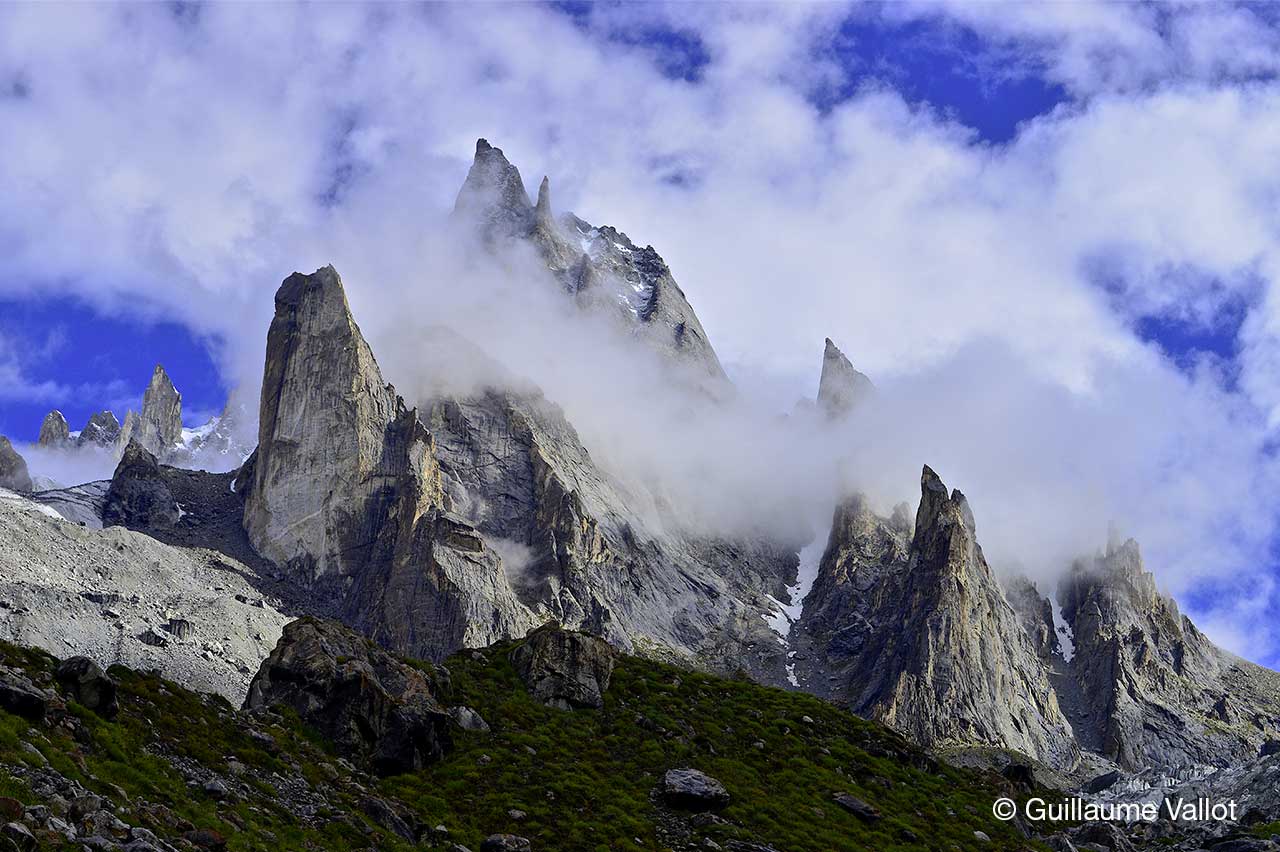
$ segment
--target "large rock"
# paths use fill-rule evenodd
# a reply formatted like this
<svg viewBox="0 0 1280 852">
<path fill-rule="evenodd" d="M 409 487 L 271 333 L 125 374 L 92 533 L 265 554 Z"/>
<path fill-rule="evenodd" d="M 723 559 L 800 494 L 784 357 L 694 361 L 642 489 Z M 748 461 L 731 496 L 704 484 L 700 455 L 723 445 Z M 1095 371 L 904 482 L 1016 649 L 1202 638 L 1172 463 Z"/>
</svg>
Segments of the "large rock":
<svg viewBox="0 0 1280 852">
<path fill-rule="evenodd" d="M 517 672 L 532 694 L 545 705 L 567 710 L 578 708 L 601 708 L 604 702 L 603 694 L 607 690 L 615 662 L 614 650 L 604 640 L 586 634 L 564 630 L 552 622 L 530 633 L 524 642 L 512 651 L 511 660 Z"/>
<path fill-rule="evenodd" d="M 0 664 L 0 709 L 29 721 L 38 722 L 44 720 L 49 704 L 48 696 L 22 672 Z"/>
<path fill-rule="evenodd" d="M 662 785 L 662 796 L 669 804 L 686 809 L 702 811 L 722 808 L 730 802 L 730 795 L 721 782 L 697 769 L 687 768 L 670 769 L 665 773 Z"/>
<path fill-rule="evenodd" d="M 0 487 L 21 493 L 26 493 L 32 490 L 33 484 L 25 461 L 21 455 L 15 450 L 7 437 L 0 436 Z"/>
<path fill-rule="evenodd" d="M 62 412 L 58 410 L 54 410 L 48 413 L 41 424 L 38 439 L 38 445 L 46 447 L 57 447 L 66 445 L 70 439 L 70 432 L 68 423 Z"/>
<path fill-rule="evenodd" d="M 1058 768 L 1072 768 L 1080 754 L 1041 660 L 982 555 L 969 505 L 959 490 L 949 493 L 935 473 L 925 466 L 914 530 L 905 518 L 877 518 L 862 498 L 847 499 L 836 511 L 829 542 L 796 632 L 802 653 L 797 668 L 805 685 L 816 692 L 849 701 L 854 712 L 886 722 L 925 746 L 997 745 L 1020 751 Z"/>
<path fill-rule="evenodd" d="M 132 440 L 127 446 L 118 464 L 107 492 L 102 511 L 103 526 L 122 526 L 142 530 L 171 528 L 179 519 L 179 508 L 162 474 L 156 458 L 136 440 Z"/>
<path fill-rule="evenodd" d="M 117 698 L 117 684 L 92 660 L 83 656 L 76 656 L 63 661 L 56 670 L 56 679 L 76 702 L 105 718 L 112 719 L 117 715 L 119 708 Z"/>
<path fill-rule="evenodd" d="M 828 416 L 836 418 L 846 415 L 875 390 L 869 378 L 854 368 L 851 362 L 828 337 L 825 341 L 823 361 L 817 400 L 820 407 Z"/>
<path fill-rule="evenodd" d="M 472 527 L 449 513 L 432 436 L 382 376 L 373 355 L 352 316 L 338 272 L 328 266 L 311 275 L 296 273 L 285 280 L 276 295 L 276 313 L 269 330 L 259 420 L 259 446 L 240 478 L 245 481 L 244 528 L 257 551 L 333 599 L 342 618 L 391 649 L 437 660 L 463 646 L 480 646 L 524 634 L 535 623 L 532 615 L 517 599 L 499 559 Z"/>
<path fill-rule="evenodd" d="M 395 774 L 419 769 L 439 759 L 451 747 L 448 714 L 436 697 L 432 680 L 420 669 L 407 665 L 348 628 L 334 622 L 306 616 L 287 625 L 276 648 L 263 663 L 251 684 L 245 706 L 250 711 L 284 705 L 296 711 L 302 720 L 329 738 L 344 755 L 384 774 Z"/>
</svg>

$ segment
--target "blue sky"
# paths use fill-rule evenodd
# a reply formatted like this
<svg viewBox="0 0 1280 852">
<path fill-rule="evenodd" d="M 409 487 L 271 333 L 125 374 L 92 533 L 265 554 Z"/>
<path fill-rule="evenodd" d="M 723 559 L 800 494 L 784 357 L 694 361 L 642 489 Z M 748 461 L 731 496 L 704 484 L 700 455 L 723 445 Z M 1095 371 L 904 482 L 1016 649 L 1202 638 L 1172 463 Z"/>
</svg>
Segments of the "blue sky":
<svg viewBox="0 0 1280 852">
<path fill-rule="evenodd" d="M 653 244 L 667 260 L 745 396 L 773 413 L 814 392 L 823 338 L 832 337 L 883 390 L 884 423 L 867 425 L 875 451 L 858 460 L 858 485 L 887 499 L 909 499 L 923 461 L 970 495 L 989 557 L 1044 576 L 1101 543 L 1110 520 L 1136 535 L 1159 579 L 1216 639 L 1259 660 L 1280 661 L 1276 549 L 1280 475 L 1274 452 L 1280 420 L 1280 35 L 1274 6 L 1232 4 L 793 4 L 92 6 L 70 23 L 37 5 L 0 7 L 0 198 L 14 214 L 0 220 L 0 432 L 31 441 L 46 410 L 62 408 L 76 429 L 93 409 L 136 405 L 154 364 L 162 362 L 183 394 L 189 426 L 219 409 L 234 385 L 256 392 L 274 289 L 287 274 L 334 262 L 389 374 L 417 375 L 413 346 L 397 329 L 427 319 L 464 322 L 469 298 L 485 305 L 495 329 L 468 328 L 562 402 L 586 436 L 664 432 L 609 420 L 537 353 L 504 351 L 506 339 L 530 342 L 448 258 L 429 233 L 450 207 L 479 135 L 506 149 L 531 188 L 549 174 L 555 203 Z M 743 491 L 769 488 L 774 473 L 730 456 L 707 464 Z M 831 458 L 798 459 L 789 468 L 823 476 Z M 625 448 L 661 460 L 671 450 L 656 443 Z M 699 448 L 728 454 L 732 441 Z"/>
</svg>

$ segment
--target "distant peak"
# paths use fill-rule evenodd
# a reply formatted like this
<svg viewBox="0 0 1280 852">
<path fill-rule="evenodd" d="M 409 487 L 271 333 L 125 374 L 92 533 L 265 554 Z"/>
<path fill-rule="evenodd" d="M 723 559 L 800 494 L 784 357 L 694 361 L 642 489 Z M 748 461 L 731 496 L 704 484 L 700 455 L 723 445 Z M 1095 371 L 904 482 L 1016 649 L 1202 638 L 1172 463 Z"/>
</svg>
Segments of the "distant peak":
<svg viewBox="0 0 1280 852">
<path fill-rule="evenodd" d="M 830 417 L 839 417 L 848 413 L 875 389 L 869 378 L 854 368 L 850 361 L 828 336 L 825 341 L 822 369 L 818 394 L 818 403 Z"/>
<path fill-rule="evenodd" d="M 476 147 L 475 152 L 477 156 L 492 149 L 492 147 L 488 141 L 484 138 L 479 138 L 476 143 Z"/>
<path fill-rule="evenodd" d="M 475 157 L 455 203 L 454 213 L 477 223 L 490 233 L 497 231 L 509 234 L 526 234 L 532 225 L 534 208 L 525 189 L 518 169 L 507 160 L 501 149 L 492 146 L 483 138 L 477 141 Z"/>
</svg>

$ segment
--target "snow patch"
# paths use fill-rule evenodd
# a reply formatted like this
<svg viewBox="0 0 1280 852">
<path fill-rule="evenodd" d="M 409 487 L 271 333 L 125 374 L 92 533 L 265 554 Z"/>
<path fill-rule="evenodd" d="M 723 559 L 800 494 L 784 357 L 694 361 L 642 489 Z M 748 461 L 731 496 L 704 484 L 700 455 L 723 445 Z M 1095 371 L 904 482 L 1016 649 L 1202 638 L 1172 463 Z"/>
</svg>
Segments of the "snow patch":
<svg viewBox="0 0 1280 852">
<path fill-rule="evenodd" d="M 1058 602 L 1054 597 L 1050 596 L 1054 626 L 1064 661 L 1070 662 L 1075 655 L 1073 630 L 1066 622 Z"/>
</svg>

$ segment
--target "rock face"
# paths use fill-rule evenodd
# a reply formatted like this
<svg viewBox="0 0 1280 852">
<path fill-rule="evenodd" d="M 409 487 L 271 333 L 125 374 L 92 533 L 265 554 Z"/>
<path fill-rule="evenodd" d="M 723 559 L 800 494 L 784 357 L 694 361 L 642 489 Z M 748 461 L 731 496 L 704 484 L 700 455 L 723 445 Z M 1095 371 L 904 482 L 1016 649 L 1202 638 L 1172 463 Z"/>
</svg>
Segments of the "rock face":
<svg viewBox="0 0 1280 852">
<path fill-rule="evenodd" d="M 798 627 L 804 660 L 797 666 L 803 686 L 849 701 L 855 713 L 884 721 L 919 743 L 941 747 L 987 743 L 1017 750 L 1057 767 L 1072 768 L 1080 754 L 1039 657 L 983 557 L 969 504 L 959 491 L 950 492 L 927 466 L 921 480 L 922 495 L 912 534 L 903 520 L 889 521 L 876 517 L 859 497 L 847 501 L 836 510 L 828 546 Z"/>
<path fill-rule="evenodd" d="M 118 464 L 107 492 L 102 511 L 103 526 L 119 525 L 142 530 L 171 527 L 179 521 L 179 508 L 162 475 L 156 458 L 135 439 L 128 444 Z"/>
<path fill-rule="evenodd" d="M 293 274 L 281 285 L 269 334 L 259 422 L 259 447 L 242 475 L 248 480 L 243 527 L 257 551 L 336 599 L 343 618 L 393 650 L 437 660 L 464 645 L 477 646 L 523 634 L 535 621 L 513 592 L 499 560 L 473 528 L 448 512 L 432 435 L 381 376 L 375 359 L 352 317 L 338 273 L 329 266 L 311 275 Z"/>
<path fill-rule="evenodd" d="M 52 410 L 44 419 L 41 425 L 38 438 L 38 445 L 46 447 L 57 447 L 66 445 L 70 440 L 70 432 L 68 423 L 64 415 L 59 410 Z"/>
<path fill-rule="evenodd" d="M 332 740 L 345 755 L 385 775 L 417 770 L 439 759 L 450 747 L 447 711 L 436 698 L 434 685 L 425 673 L 399 661 L 363 637 L 335 622 L 308 617 L 287 624 L 276 648 L 263 663 L 251 685 L 244 707 L 253 711 L 278 706 L 292 707 L 304 721 Z"/>
<path fill-rule="evenodd" d="M 817 398 L 819 406 L 828 416 L 835 418 L 844 416 L 875 390 L 869 378 L 855 369 L 847 357 L 827 337 L 825 344 L 822 368 Z"/>
<path fill-rule="evenodd" d="M 1172 599 L 1158 593 L 1153 576 L 1144 569 L 1136 541 L 1111 544 L 1103 555 L 1077 563 L 1058 591 L 1062 614 L 1073 635 L 1075 652 L 1065 671 L 1063 692 L 1073 688 L 1089 699 L 1083 706 L 1069 707 L 1072 723 L 1083 744 L 1130 769 L 1149 767 L 1184 769 L 1198 765 L 1223 766 L 1256 755 L 1266 738 L 1280 736 L 1280 676 L 1217 648 L 1180 612 Z"/>
<path fill-rule="evenodd" d="M 162 365 L 157 364 L 144 395 L 141 414 L 128 411 L 124 423 L 117 437 L 117 445 L 122 448 L 135 441 L 159 459 L 167 460 L 169 453 L 182 442 L 182 417 L 181 394 L 177 391 Z"/>
<path fill-rule="evenodd" d="M 602 708 L 615 661 L 615 653 L 608 643 L 596 637 L 577 632 L 563 630 L 551 622 L 530 633 L 525 642 L 512 651 L 511 660 L 517 672 L 531 693 L 544 704 L 566 710 L 578 708 Z"/>
<path fill-rule="evenodd" d="M 455 205 L 455 217 L 478 227 L 485 241 L 491 244 L 525 240 L 534 246 L 552 273 L 581 307 L 608 312 L 619 320 L 622 327 L 687 371 L 688 377 L 714 393 L 725 393 L 729 382 L 697 316 L 663 260 L 651 246 L 637 247 L 626 235 L 609 226 L 596 227 L 570 213 L 558 218 L 552 212 L 549 181 L 543 177 L 536 206 L 531 204 L 519 172 L 499 150 L 482 138 L 477 143 L 475 158 Z"/>
<path fill-rule="evenodd" d="M 105 447 L 113 445 L 118 439 L 121 429 L 121 425 L 111 410 L 104 410 L 96 413 L 91 416 L 75 441 L 78 446 L 92 445 Z"/>
<path fill-rule="evenodd" d="M 33 486 L 26 463 L 22 456 L 15 450 L 7 437 L 0 436 L 0 487 L 21 493 L 31 492 Z"/>
</svg>

